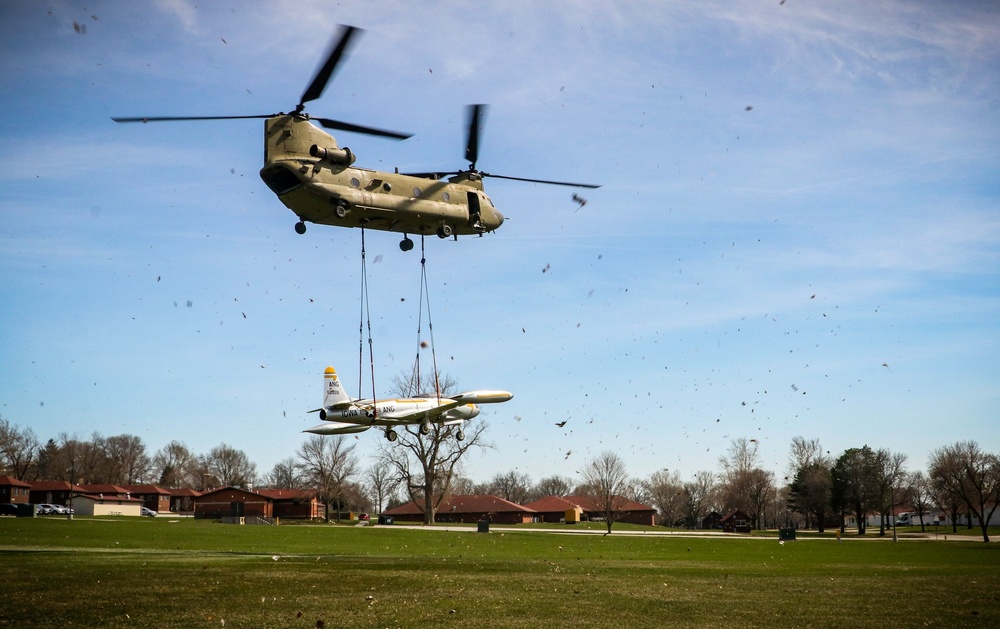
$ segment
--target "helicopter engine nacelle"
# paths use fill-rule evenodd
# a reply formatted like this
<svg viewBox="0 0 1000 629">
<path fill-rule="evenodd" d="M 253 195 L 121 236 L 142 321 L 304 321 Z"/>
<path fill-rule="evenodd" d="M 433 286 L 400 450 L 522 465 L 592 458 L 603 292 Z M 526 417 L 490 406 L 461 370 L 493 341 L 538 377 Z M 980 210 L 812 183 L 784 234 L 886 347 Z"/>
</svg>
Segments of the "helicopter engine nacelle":
<svg viewBox="0 0 1000 629">
<path fill-rule="evenodd" d="M 310 156 L 335 165 L 349 166 L 355 162 L 356 157 L 347 147 L 341 148 L 323 148 L 315 144 L 310 147 L 309 152 Z"/>
</svg>

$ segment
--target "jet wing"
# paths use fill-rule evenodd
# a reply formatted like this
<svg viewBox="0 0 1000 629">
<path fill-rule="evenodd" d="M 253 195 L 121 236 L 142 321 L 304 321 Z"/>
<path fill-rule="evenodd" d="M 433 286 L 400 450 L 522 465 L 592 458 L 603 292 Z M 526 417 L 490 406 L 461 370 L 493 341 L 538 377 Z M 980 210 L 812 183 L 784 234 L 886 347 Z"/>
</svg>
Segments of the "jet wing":
<svg viewBox="0 0 1000 629">
<path fill-rule="evenodd" d="M 459 406 L 463 403 L 450 398 L 445 398 L 440 405 L 428 408 L 413 410 L 403 410 L 379 412 L 374 423 L 379 425 L 412 424 L 422 423 L 426 421 L 433 422 L 436 418 L 450 410 Z"/>
</svg>

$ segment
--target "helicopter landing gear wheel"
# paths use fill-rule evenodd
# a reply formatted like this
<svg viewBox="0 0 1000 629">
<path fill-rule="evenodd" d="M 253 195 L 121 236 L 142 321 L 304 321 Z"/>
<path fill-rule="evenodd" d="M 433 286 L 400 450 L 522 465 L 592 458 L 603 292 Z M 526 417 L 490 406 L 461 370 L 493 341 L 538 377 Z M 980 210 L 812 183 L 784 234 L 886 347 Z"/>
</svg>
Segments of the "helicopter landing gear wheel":
<svg viewBox="0 0 1000 629">
<path fill-rule="evenodd" d="M 431 426 L 429 422 L 422 422 L 419 429 L 420 434 L 425 436 L 429 434 L 431 430 Z"/>
<path fill-rule="evenodd" d="M 304 222 L 301 221 L 296 223 L 294 227 L 297 234 L 301 235 L 306 233 L 307 228 Z"/>
<path fill-rule="evenodd" d="M 391 429 L 387 429 L 385 433 L 386 439 L 390 442 L 395 442 L 398 437 L 397 433 Z"/>
<path fill-rule="evenodd" d="M 405 238 L 399 243 L 400 250 L 405 252 L 412 250 L 414 246 L 414 242 L 407 237 L 403 237 Z"/>
<path fill-rule="evenodd" d="M 463 430 L 459 428 L 456 435 L 456 439 L 459 441 L 463 441 L 465 438 L 465 434 Z"/>
<path fill-rule="evenodd" d="M 437 234 L 439 238 L 444 239 L 449 237 L 452 235 L 453 231 L 451 226 L 447 224 L 442 224 L 437 230 Z"/>
<path fill-rule="evenodd" d="M 347 207 L 342 203 L 337 205 L 334 211 L 336 216 L 341 219 L 345 218 L 348 212 Z"/>
</svg>

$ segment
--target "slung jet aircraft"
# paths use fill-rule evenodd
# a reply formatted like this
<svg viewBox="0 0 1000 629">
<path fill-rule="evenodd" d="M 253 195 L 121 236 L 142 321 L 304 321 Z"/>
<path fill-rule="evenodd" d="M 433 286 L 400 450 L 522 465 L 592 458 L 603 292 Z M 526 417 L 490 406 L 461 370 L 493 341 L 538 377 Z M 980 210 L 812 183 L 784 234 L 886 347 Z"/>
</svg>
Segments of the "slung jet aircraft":
<svg viewBox="0 0 1000 629">
<path fill-rule="evenodd" d="M 390 442 L 396 440 L 398 436 L 392 426 L 419 424 L 421 434 L 428 435 L 433 424 L 459 427 L 456 436 L 458 440 L 463 440 L 465 436 L 462 425 L 478 415 L 480 411 L 477 404 L 506 402 L 514 397 L 509 392 L 497 390 L 479 390 L 453 395 L 436 397 L 432 396 L 394 399 L 355 399 L 346 393 L 333 367 L 327 367 L 324 374 L 324 393 L 323 406 L 309 412 L 318 412 L 320 417 L 325 423 L 308 429 L 303 432 L 324 435 L 350 434 L 364 432 L 375 426 L 385 427 L 385 436 Z"/>
</svg>

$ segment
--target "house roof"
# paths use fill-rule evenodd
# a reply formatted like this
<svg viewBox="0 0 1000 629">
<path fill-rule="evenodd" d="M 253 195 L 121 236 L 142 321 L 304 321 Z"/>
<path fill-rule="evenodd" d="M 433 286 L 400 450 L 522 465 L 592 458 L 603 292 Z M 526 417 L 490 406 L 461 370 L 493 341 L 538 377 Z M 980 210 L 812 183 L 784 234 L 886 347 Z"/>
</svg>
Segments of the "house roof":
<svg viewBox="0 0 1000 629">
<path fill-rule="evenodd" d="M 168 490 L 171 496 L 176 497 L 196 497 L 201 496 L 204 492 L 199 491 L 192 488 L 176 488 Z"/>
<path fill-rule="evenodd" d="M 557 496 L 550 496 L 528 503 L 524 506 L 539 512 L 563 512 L 580 506 L 571 502 L 565 498 Z"/>
<path fill-rule="evenodd" d="M 310 500 L 316 497 L 317 490 L 288 489 L 261 489 L 256 492 L 272 500 Z"/>
<path fill-rule="evenodd" d="M 81 486 L 72 484 L 66 481 L 32 481 L 28 483 L 32 491 L 69 491 L 73 490 L 78 491 L 83 491 Z"/>
<path fill-rule="evenodd" d="M 81 485 L 78 485 L 77 488 L 87 494 L 98 494 L 125 495 L 130 493 L 129 490 L 124 487 L 112 484 L 85 484 Z"/>
<path fill-rule="evenodd" d="M 604 510 L 592 497 L 579 495 L 561 497 L 551 496 L 525 505 L 537 511 L 546 512 L 552 512 L 563 511 L 577 507 L 588 513 L 598 513 Z M 654 512 L 654 508 L 623 497 L 617 497 L 620 501 L 618 511 L 639 512 L 645 511 Z"/>
<path fill-rule="evenodd" d="M 124 488 L 129 491 L 127 492 L 134 494 L 148 494 L 171 495 L 170 491 L 156 485 L 150 484 L 140 484 L 138 485 L 129 485 Z"/>
<path fill-rule="evenodd" d="M 271 498 L 260 493 L 237 487 L 232 486 L 228 486 L 201 493 L 195 498 L 202 498 L 209 497 L 217 493 L 233 491 L 270 500 Z"/>
<path fill-rule="evenodd" d="M 729 512 L 726 516 L 722 518 L 722 521 L 728 520 L 737 516 L 741 516 L 741 519 L 749 519 L 748 515 L 740 510 L 737 509 Z"/>
<path fill-rule="evenodd" d="M 454 495 L 445 499 L 437 509 L 437 513 L 441 515 L 453 513 L 535 513 L 535 510 L 503 499 L 492 495 Z M 415 502 L 410 502 L 403 505 L 384 511 L 384 515 L 414 515 L 423 513 L 422 507 Z"/>
<path fill-rule="evenodd" d="M 29 483 L 19 480 L 8 475 L 0 475 L 0 486 L 8 486 L 26 488 L 31 488 L 31 485 Z"/>
<path fill-rule="evenodd" d="M 119 503 L 133 503 L 141 505 L 143 503 L 142 499 L 131 497 L 127 498 L 119 495 L 105 495 L 101 497 L 95 494 L 80 494 L 72 496 L 71 501 L 86 500 L 97 502 L 101 501 Z"/>
</svg>

